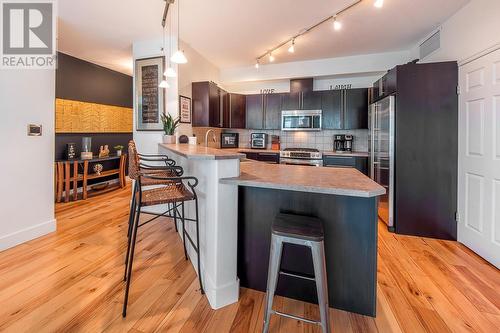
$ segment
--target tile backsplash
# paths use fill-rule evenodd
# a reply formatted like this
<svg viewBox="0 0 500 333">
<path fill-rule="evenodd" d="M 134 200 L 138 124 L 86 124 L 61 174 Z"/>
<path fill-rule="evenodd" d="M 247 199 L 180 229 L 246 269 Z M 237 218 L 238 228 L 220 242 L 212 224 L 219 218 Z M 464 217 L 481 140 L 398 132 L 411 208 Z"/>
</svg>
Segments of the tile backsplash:
<svg viewBox="0 0 500 333">
<path fill-rule="evenodd" d="M 216 128 L 214 132 L 217 140 L 215 143 L 211 142 L 210 146 L 218 147 L 220 143 L 220 132 L 226 132 L 239 133 L 239 146 L 242 148 L 250 148 L 250 133 L 265 133 L 269 135 L 276 135 L 280 137 L 281 149 L 288 148 L 315 148 L 321 151 L 333 151 L 333 138 L 335 134 L 350 134 L 354 136 L 353 145 L 353 151 L 368 152 L 368 143 L 369 131 L 365 129 L 357 130 L 326 130 L 310 132 L 288 132 L 277 130 L 270 130 L 220 129 Z M 205 134 L 208 128 L 192 128 L 198 139 L 198 143 L 203 145 L 205 138 Z M 269 137 L 268 147 L 271 147 L 271 138 Z"/>
</svg>

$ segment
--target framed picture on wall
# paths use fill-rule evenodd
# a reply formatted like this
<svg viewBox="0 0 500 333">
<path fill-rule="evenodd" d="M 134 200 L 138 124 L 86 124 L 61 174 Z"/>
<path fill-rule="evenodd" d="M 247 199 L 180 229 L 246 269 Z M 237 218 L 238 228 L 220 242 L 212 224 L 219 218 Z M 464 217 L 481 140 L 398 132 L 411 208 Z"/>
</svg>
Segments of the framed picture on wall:
<svg viewBox="0 0 500 333">
<path fill-rule="evenodd" d="M 136 111 L 136 129 L 139 131 L 161 131 L 163 128 L 161 121 L 161 114 L 165 112 L 164 97 L 165 89 L 158 87 L 163 78 L 164 68 L 164 57 L 154 57 L 156 58 L 136 59 L 135 75 Z"/>
<path fill-rule="evenodd" d="M 179 115 L 180 123 L 191 123 L 191 114 L 192 116 L 191 107 L 191 98 L 179 95 Z"/>
</svg>

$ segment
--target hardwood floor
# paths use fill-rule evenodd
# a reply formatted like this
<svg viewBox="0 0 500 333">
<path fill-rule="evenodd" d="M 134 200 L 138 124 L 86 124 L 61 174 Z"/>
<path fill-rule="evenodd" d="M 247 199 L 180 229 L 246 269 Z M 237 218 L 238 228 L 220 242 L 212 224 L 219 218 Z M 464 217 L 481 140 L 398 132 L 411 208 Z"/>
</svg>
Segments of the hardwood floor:
<svg viewBox="0 0 500 333">
<path fill-rule="evenodd" d="M 211 309 L 206 298 L 200 294 L 194 269 L 183 257 L 182 244 L 171 223 L 165 219 L 147 225 L 140 229 L 127 319 L 121 317 L 124 284 L 122 280 L 130 187 L 84 201 L 56 205 L 57 232 L 0 253 L 0 331 L 9 332 L 254 332 L 261 331 L 263 312 L 263 293 L 242 288 L 240 302 L 216 311 Z M 412 237 L 397 236 L 390 233 L 380 223 L 379 228 L 378 294 L 377 319 L 331 309 L 331 322 L 334 332 L 500 332 L 500 272 L 459 243 Z M 289 299 L 277 297 L 275 303 L 277 309 L 314 318 L 320 317 L 316 306 Z M 270 332 L 319 332 L 317 327 L 289 319 L 273 317 Z"/>
</svg>

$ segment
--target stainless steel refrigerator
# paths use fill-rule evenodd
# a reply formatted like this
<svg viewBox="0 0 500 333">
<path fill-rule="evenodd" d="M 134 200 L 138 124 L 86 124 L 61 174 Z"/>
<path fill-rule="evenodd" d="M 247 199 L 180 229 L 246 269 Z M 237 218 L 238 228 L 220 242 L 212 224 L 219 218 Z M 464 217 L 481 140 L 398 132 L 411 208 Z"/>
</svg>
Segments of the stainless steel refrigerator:
<svg viewBox="0 0 500 333">
<path fill-rule="evenodd" d="M 370 133 L 369 139 L 370 173 L 370 177 L 386 189 L 386 194 L 379 198 L 379 218 L 383 220 L 391 230 L 394 228 L 394 169 L 395 125 L 395 96 L 388 96 L 381 100 L 370 105 L 368 122 Z"/>
</svg>

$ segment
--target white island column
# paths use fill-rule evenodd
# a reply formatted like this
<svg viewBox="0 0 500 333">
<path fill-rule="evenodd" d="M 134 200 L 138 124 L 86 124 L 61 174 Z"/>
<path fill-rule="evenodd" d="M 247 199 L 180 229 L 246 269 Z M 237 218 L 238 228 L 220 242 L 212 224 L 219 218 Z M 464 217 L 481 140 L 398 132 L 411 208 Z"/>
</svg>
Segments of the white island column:
<svg viewBox="0 0 500 333">
<path fill-rule="evenodd" d="M 244 155 L 237 153 L 193 145 L 181 144 L 159 144 L 159 154 L 166 154 L 184 168 L 184 176 L 195 176 L 199 182 L 195 190 L 198 197 L 200 233 L 200 245 L 202 280 L 207 297 L 212 308 L 217 309 L 238 301 L 239 295 L 239 280 L 237 276 L 237 217 L 238 195 L 236 186 L 222 184 L 218 181 L 222 178 L 238 177 L 240 173 L 240 160 Z M 186 218 L 195 218 L 195 201 L 186 203 Z M 196 240 L 196 229 L 194 222 L 186 221 L 186 229 L 192 239 Z M 195 269 L 197 260 L 196 253 L 187 241 L 188 253 Z"/>
</svg>

